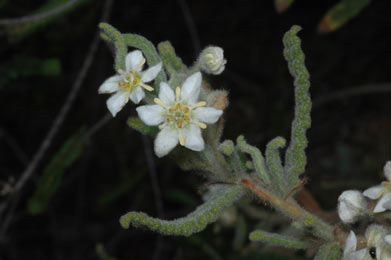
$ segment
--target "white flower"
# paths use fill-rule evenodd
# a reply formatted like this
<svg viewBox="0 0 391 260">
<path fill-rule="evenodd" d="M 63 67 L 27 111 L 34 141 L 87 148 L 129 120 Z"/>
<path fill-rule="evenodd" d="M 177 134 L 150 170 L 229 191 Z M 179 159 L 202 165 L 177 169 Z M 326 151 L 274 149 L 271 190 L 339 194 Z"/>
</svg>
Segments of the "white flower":
<svg viewBox="0 0 391 260">
<path fill-rule="evenodd" d="M 383 226 L 375 224 L 368 226 L 365 235 L 367 242 L 367 246 L 370 257 L 367 257 L 367 259 L 376 259 L 380 260 L 387 259 L 391 259 L 391 254 L 390 241 L 391 235 L 389 235 L 389 230 L 388 230 Z"/>
<path fill-rule="evenodd" d="M 338 214 L 343 223 L 352 223 L 356 221 L 358 217 L 364 213 L 366 208 L 366 203 L 365 199 L 361 193 L 361 192 L 354 190 L 349 190 L 345 191 L 339 196 L 338 201 L 339 201 L 338 206 Z"/>
<path fill-rule="evenodd" d="M 224 58 L 224 52 L 222 48 L 215 46 L 209 46 L 202 51 L 199 57 L 200 67 L 201 69 L 207 73 L 216 75 L 220 74 L 224 71 L 226 62 L 227 62 Z"/>
<path fill-rule="evenodd" d="M 167 83 L 161 82 L 160 87 L 159 98 L 154 98 L 155 105 L 147 105 L 141 106 L 136 109 L 140 118 L 145 124 L 154 126 L 158 125 L 161 130 L 158 134 L 155 140 L 155 152 L 158 157 L 166 156 L 178 143 L 183 146 L 195 151 L 200 151 L 204 149 L 204 141 L 201 135 L 201 129 L 206 128 L 206 124 L 211 124 L 216 122 L 222 114 L 222 110 L 218 110 L 212 107 L 205 107 L 206 103 L 205 101 L 198 102 L 202 79 L 201 73 L 197 72 L 186 79 L 181 88 L 177 87 L 175 93 Z"/>
<path fill-rule="evenodd" d="M 343 255 L 343 259 L 346 260 L 363 260 L 366 255 L 366 248 L 361 249 L 356 251 L 357 245 L 357 239 L 355 233 L 352 231 L 350 231 L 350 233 L 346 240 Z"/>
<path fill-rule="evenodd" d="M 373 212 L 375 213 L 382 212 L 386 211 L 388 209 L 383 205 L 386 203 L 390 201 L 391 201 L 391 161 L 389 161 L 385 164 L 384 168 L 384 172 L 385 176 L 388 181 L 384 181 L 379 185 L 372 187 L 368 189 L 363 192 L 363 195 L 373 200 L 380 199 L 377 204 Z"/>
<path fill-rule="evenodd" d="M 144 98 L 145 94 L 143 90 L 144 89 L 152 92 L 153 88 L 145 83 L 151 81 L 156 78 L 162 67 L 162 63 L 161 62 L 144 71 L 142 69 L 146 59 L 143 56 L 141 51 L 136 50 L 127 54 L 125 61 L 125 65 L 126 71 L 118 71 L 119 75 L 114 75 L 103 82 L 98 91 L 101 94 L 108 94 L 116 92 L 107 101 L 107 106 L 113 117 L 120 111 L 130 98 L 133 103 L 137 104 Z"/>
</svg>

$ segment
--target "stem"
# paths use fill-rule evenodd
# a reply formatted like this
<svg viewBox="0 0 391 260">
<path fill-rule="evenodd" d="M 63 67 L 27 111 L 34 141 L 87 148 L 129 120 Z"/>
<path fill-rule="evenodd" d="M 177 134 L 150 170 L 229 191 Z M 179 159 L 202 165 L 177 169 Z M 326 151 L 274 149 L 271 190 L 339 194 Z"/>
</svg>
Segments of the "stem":
<svg viewBox="0 0 391 260">
<path fill-rule="evenodd" d="M 308 212 L 302 208 L 292 199 L 286 200 L 259 188 L 254 183 L 244 178 L 241 182 L 245 185 L 261 199 L 270 203 L 278 210 L 285 213 L 295 220 L 300 221 L 306 218 L 314 222 L 308 227 L 312 227 L 309 230 L 317 237 L 329 241 L 334 241 L 335 239 L 333 232 L 334 227 L 324 222 L 315 216 Z"/>
</svg>

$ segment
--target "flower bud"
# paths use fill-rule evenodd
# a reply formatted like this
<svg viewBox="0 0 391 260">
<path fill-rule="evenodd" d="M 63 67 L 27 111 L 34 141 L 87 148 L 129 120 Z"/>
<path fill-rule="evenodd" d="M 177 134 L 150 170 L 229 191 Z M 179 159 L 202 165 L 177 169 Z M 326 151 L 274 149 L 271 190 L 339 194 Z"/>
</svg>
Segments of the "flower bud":
<svg viewBox="0 0 391 260">
<path fill-rule="evenodd" d="M 366 208 L 366 201 L 364 197 L 361 193 L 361 192 L 353 190 L 348 190 L 346 191 L 345 191 L 339 196 L 338 201 L 339 201 L 338 206 L 338 214 L 343 223 L 351 223 L 355 222 L 360 215 L 363 215 L 364 211 Z"/>
<path fill-rule="evenodd" d="M 227 61 L 224 59 L 224 52 L 222 48 L 214 46 L 209 46 L 202 51 L 199 57 L 199 61 L 201 70 L 207 73 L 217 75 L 221 74 L 225 68 L 225 65 Z"/>
</svg>

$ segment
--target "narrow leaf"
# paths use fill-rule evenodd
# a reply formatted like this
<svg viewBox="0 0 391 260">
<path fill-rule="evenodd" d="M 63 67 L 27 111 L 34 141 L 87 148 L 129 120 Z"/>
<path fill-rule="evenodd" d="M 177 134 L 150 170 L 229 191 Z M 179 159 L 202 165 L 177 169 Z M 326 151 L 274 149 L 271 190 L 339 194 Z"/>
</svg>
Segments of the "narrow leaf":
<svg viewBox="0 0 391 260">
<path fill-rule="evenodd" d="M 268 143 L 265 154 L 266 158 L 266 164 L 268 171 L 272 178 L 273 182 L 273 187 L 281 196 L 285 196 L 287 192 L 290 192 L 286 188 L 286 183 L 284 179 L 284 172 L 280 157 L 279 149 L 283 148 L 286 144 L 286 140 L 281 137 L 276 137 Z"/>
<path fill-rule="evenodd" d="M 360 13 L 364 8 L 370 4 L 371 0 L 342 0 L 330 9 L 327 12 L 322 19 L 318 26 L 318 31 L 321 32 L 326 33 L 334 31 L 338 29 Z"/>
<path fill-rule="evenodd" d="M 271 182 L 270 178 L 265 165 L 265 161 L 263 156 L 259 149 L 255 147 L 248 144 L 245 140 L 243 136 L 239 136 L 237 139 L 237 144 L 240 150 L 244 153 L 246 153 L 250 155 L 252 159 L 254 167 L 259 176 L 266 184 L 270 184 Z"/>
<path fill-rule="evenodd" d="M 127 54 L 127 46 L 121 33 L 116 29 L 110 25 L 106 23 L 99 23 L 99 28 L 103 30 L 113 41 L 115 48 L 115 68 L 116 72 L 125 71 L 126 71 L 125 64 L 125 58 Z"/>
<path fill-rule="evenodd" d="M 259 230 L 250 233 L 249 238 L 251 241 L 268 243 L 276 246 L 280 246 L 292 248 L 299 249 L 311 248 L 315 246 L 312 242 L 298 238 L 282 235 Z"/>
<path fill-rule="evenodd" d="M 314 259 L 315 260 L 340 260 L 341 258 L 341 252 L 339 245 L 336 243 L 327 243 L 329 244 L 325 244 L 320 247 Z"/>
<path fill-rule="evenodd" d="M 216 193 L 207 201 L 203 204 L 197 207 L 194 212 L 190 213 L 185 217 L 172 220 L 163 220 L 151 217 L 144 213 L 134 212 L 130 212 L 124 215 L 120 219 L 120 223 L 122 227 L 127 229 L 131 225 L 135 227 L 145 227 L 153 231 L 166 235 L 190 236 L 192 234 L 197 233 L 205 229 L 208 224 L 216 221 L 219 215 L 223 209 L 231 205 L 245 194 L 243 190 L 240 186 L 232 186 L 226 185 L 225 188 Z"/>
<path fill-rule="evenodd" d="M 309 93 L 310 82 L 309 81 L 309 75 L 304 62 L 305 57 L 301 47 L 301 40 L 295 35 L 301 30 L 300 26 L 295 25 L 283 36 L 284 52 L 284 56 L 287 62 L 290 73 L 294 78 L 295 102 L 295 112 L 291 132 L 291 139 L 285 155 L 285 166 L 284 170 L 291 188 L 297 185 L 300 182 L 298 176 L 304 172 L 307 161 L 305 150 L 308 142 L 306 136 L 306 131 L 311 125 L 311 119 L 310 115 L 311 109 L 311 101 Z"/>
<path fill-rule="evenodd" d="M 136 117 L 130 117 L 127 122 L 128 126 L 140 132 L 140 133 L 152 136 L 156 136 L 159 131 L 159 128 L 156 126 L 149 126 L 144 123 L 140 118 Z"/>
<path fill-rule="evenodd" d="M 177 57 L 175 51 L 173 47 L 169 41 L 165 41 L 158 44 L 158 49 L 163 62 L 164 66 L 169 74 L 170 78 L 170 80 L 169 84 L 172 86 L 178 86 L 180 83 L 180 77 L 176 74 L 180 73 L 184 75 L 186 75 L 184 73 L 187 69 L 187 68 L 183 63 L 181 59 L 182 58 Z"/>
<path fill-rule="evenodd" d="M 61 183 L 62 177 L 66 170 L 79 158 L 83 151 L 86 144 L 86 140 L 84 138 L 85 129 L 81 128 L 65 142 L 57 153 L 53 157 L 44 170 L 39 180 L 39 183 L 33 195 L 28 202 L 28 209 L 30 213 L 34 215 L 42 213 L 45 210 L 48 203 L 60 185 Z"/>
<path fill-rule="evenodd" d="M 287 10 L 291 5 L 294 1 L 295 0 L 274 0 L 275 7 L 278 13 L 281 13 Z"/>
</svg>

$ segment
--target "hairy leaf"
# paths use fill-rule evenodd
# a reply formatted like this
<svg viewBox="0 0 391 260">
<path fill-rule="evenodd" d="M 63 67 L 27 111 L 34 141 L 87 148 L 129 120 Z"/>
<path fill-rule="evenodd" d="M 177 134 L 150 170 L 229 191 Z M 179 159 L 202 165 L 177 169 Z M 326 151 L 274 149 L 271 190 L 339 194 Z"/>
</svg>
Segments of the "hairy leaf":
<svg viewBox="0 0 391 260">
<path fill-rule="evenodd" d="M 309 75 L 304 62 L 305 57 L 301 47 L 301 40 L 295 35 L 301 30 L 300 26 L 295 25 L 283 36 L 284 52 L 284 56 L 287 62 L 290 73 L 294 78 L 295 102 L 295 112 L 292 124 L 290 143 L 285 154 L 285 173 L 291 188 L 297 185 L 300 182 L 298 176 L 304 172 L 307 161 L 305 150 L 307 146 L 308 140 L 307 142 L 306 131 L 311 125 L 311 119 L 310 114 L 312 105 L 310 96 L 308 91 L 310 86 Z"/>
<path fill-rule="evenodd" d="M 137 227 L 145 227 L 153 231 L 166 235 L 190 236 L 192 234 L 197 233 L 205 229 L 208 224 L 216 221 L 221 211 L 232 204 L 243 196 L 244 192 L 241 187 L 236 185 L 234 186 L 224 185 L 224 188 L 215 193 L 208 201 L 196 208 L 197 209 L 185 217 L 172 220 L 163 220 L 151 217 L 144 213 L 134 212 L 130 212 L 124 215 L 120 219 L 120 223 L 122 227 L 127 229 L 131 225 Z"/>
<path fill-rule="evenodd" d="M 118 74 L 121 71 L 126 71 L 125 64 L 125 58 L 127 54 L 127 45 L 126 45 L 121 33 L 116 29 L 110 25 L 106 23 L 99 23 L 99 28 L 103 30 L 113 41 L 115 48 L 115 69 Z"/>
<path fill-rule="evenodd" d="M 250 233 L 249 238 L 251 241 L 262 242 L 270 244 L 277 246 L 290 247 L 288 248 L 302 249 L 314 247 L 314 245 L 312 242 L 298 238 L 282 235 L 259 230 Z"/>
<path fill-rule="evenodd" d="M 140 132 L 140 133 L 152 136 L 156 136 L 159 131 L 159 128 L 156 126 L 149 126 L 144 123 L 140 118 L 136 117 L 130 117 L 127 122 L 128 126 Z"/>
<path fill-rule="evenodd" d="M 336 243 L 327 243 L 329 244 L 325 244 L 320 247 L 314 259 L 315 260 L 339 260 L 341 259 L 340 254 L 340 248 L 338 244 Z"/>
<path fill-rule="evenodd" d="M 243 136 L 239 136 L 237 139 L 237 144 L 239 148 L 243 153 L 247 153 L 251 156 L 254 167 L 257 172 L 259 176 L 266 184 L 270 184 L 271 182 L 270 177 L 268 173 L 265 165 L 265 161 L 263 156 L 259 149 L 255 147 L 248 144 L 245 140 Z"/>
</svg>

